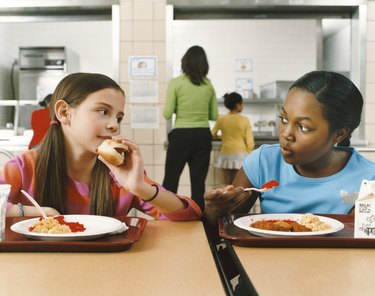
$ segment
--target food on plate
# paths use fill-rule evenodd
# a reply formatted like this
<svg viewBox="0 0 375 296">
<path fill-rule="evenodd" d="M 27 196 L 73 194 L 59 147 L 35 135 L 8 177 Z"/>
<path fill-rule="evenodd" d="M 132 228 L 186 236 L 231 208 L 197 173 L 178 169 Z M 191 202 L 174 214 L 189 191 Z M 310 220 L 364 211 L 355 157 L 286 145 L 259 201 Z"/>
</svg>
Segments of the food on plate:
<svg viewBox="0 0 375 296">
<path fill-rule="evenodd" d="M 83 224 L 82 224 L 78 222 L 68 222 L 64 220 L 64 216 L 57 216 L 55 217 L 49 217 L 45 219 L 41 217 L 38 222 L 34 224 L 34 226 L 29 227 L 29 231 L 31 232 L 40 233 L 59 234 L 75 232 L 82 232 L 86 229 Z"/>
<path fill-rule="evenodd" d="M 310 213 L 307 213 L 302 216 L 299 222 L 289 219 L 262 220 L 256 221 L 250 224 L 250 227 L 265 230 L 279 231 L 290 232 L 307 232 L 314 231 L 312 232 L 326 230 L 332 227 L 326 223 L 322 221 L 316 216 Z"/>
<path fill-rule="evenodd" d="M 304 226 L 293 220 L 285 219 L 283 220 L 261 220 L 254 222 L 250 224 L 250 227 L 266 230 L 278 231 L 291 232 L 308 232 L 312 231 L 311 229 Z"/>
<path fill-rule="evenodd" d="M 301 217 L 300 222 L 303 225 L 309 228 L 313 231 L 320 231 L 324 230 L 331 229 L 331 226 L 324 222 L 314 215 L 310 213 L 306 213 L 308 214 L 305 214 Z"/>
<path fill-rule="evenodd" d="M 275 180 L 271 180 L 265 183 L 261 186 L 261 189 L 268 188 L 266 189 L 271 189 L 275 187 L 279 186 L 279 182 Z"/>
<path fill-rule="evenodd" d="M 102 143 L 96 150 L 97 154 L 101 156 L 107 161 L 112 164 L 116 166 L 121 166 L 124 162 L 126 153 L 130 150 L 129 149 L 127 145 L 126 145 L 110 139 L 105 139 Z"/>
</svg>

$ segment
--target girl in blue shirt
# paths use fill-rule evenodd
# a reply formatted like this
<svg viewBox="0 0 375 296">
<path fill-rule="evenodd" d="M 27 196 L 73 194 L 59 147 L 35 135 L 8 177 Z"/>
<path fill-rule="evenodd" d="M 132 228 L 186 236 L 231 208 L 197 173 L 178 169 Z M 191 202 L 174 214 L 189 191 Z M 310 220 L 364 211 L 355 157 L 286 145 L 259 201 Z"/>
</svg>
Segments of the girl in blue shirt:
<svg viewBox="0 0 375 296">
<path fill-rule="evenodd" d="M 299 78 L 290 88 L 279 114 L 279 145 L 264 145 L 253 152 L 244 160 L 243 164 L 232 185 L 205 193 L 206 207 L 206 217 L 210 218 L 235 212 L 247 212 L 259 196 L 262 213 L 304 213 L 345 214 L 351 212 L 363 179 L 375 180 L 375 163 L 363 157 L 353 148 L 349 147 L 352 133 L 360 124 L 363 102 L 362 95 L 354 84 L 346 77 L 338 73 L 323 71 L 312 71 Z M 270 180 L 277 180 L 281 185 L 262 194 L 242 191 L 247 187 L 258 187 Z"/>
</svg>

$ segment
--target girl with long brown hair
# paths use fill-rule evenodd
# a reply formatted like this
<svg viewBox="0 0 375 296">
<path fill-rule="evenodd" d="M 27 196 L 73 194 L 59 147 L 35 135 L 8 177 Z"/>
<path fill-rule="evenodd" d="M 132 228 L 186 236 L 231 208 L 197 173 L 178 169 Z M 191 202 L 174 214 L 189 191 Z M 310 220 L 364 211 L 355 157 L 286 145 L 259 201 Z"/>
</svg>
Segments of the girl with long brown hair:
<svg viewBox="0 0 375 296">
<path fill-rule="evenodd" d="M 22 195 L 20 191 L 22 189 L 33 195 L 49 214 L 87 214 L 111 216 L 118 215 L 126 215 L 133 207 L 156 218 L 175 220 L 195 220 L 201 217 L 201 210 L 190 198 L 179 196 L 168 191 L 147 176 L 144 170 L 143 157 L 137 145 L 120 134 L 120 124 L 124 116 L 125 93 L 117 83 L 105 75 L 86 73 L 75 73 L 67 76 L 59 83 L 51 98 L 51 124 L 39 150 L 30 150 L 9 161 L 5 166 L 0 176 L 0 183 L 7 183 L 12 185 L 7 211 L 8 216 L 24 215 L 29 216 L 39 215 L 37 211 Z M 105 139 L 112 139 L 129 147 L 124 164 L 117 167 L 97 156 L 96 149 Z"/>
</svg>

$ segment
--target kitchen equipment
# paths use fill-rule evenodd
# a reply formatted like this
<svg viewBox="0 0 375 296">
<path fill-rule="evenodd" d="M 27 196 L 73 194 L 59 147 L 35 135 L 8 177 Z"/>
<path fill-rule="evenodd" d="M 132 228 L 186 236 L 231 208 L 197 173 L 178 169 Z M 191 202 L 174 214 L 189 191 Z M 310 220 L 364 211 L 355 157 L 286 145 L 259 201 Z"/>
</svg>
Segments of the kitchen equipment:
<svg viewBox="0 0 375 296">
<path fill-rule="evenodd" d="M 14 121 L 16 125 L 26 128 L 30 128 L 30 116 L 32 112 L 41 107 L 37 104 L 45 98 L 45 96 L 52 93 L 60 80 L 69 73 L 77 72 L 79 67 L 79 62 L 78 55 L 68 48 L 62 47 L 19 47 L 19 100 L 28 100 L 35 101 L 35 104 L 23 106 L 19 109 L 19 114 L 16 108 Z"/>
<path fill-rule="evenodd" d="M 276 99 L 282 99 L 284 100 L 288 92 L 289 88 L 293 83 L 295 81 L 274 81 L 269 83 L 261 85 L 260 86 L 260 96 L 261 98 Z"/>
<path fill-rule="evenodd" d="M 272 137 L 273 133 L 272 131 L 267 131 L 261 130 L 264 128 L 268 126 L 268 122 L 265 120 L 259 120 L 254 123 L 254 126 L 258 128 L 258 129 L 256 132 L 254 129 L 253 134 L 255 138 L 259 138 Z"/>
</svg>

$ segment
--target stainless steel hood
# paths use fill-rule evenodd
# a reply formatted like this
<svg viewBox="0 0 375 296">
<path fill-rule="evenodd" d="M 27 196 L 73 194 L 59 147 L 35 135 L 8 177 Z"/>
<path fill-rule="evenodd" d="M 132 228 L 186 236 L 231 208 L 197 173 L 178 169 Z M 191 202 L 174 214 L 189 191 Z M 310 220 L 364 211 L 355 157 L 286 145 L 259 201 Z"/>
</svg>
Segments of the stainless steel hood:
<svg viewBox="0 0 375 296">
<path fill-rule="evenodd" d="M 359 5 L 367 4 L 367 0 L 345 0 L 341 1 L 335 0 L 247 0 L 167 0 L 168 4 L 173 5 L 175 19 L 224 19 L 257 18 L 261 19 L 268 18 L 314 18 L 318 17 L 325 18 L 339 17 L 350 18 Z"/>
<path fill-rule="evenodd" d="M 0 3 L 0 22 L 27 22 L 35 20 L 41 21 L 70 20 L 87 20 L 91 19 L 100 20 L 110 20 L 112 13 L 112 5 L 118 5 L 120 0 L 93 0 L 89 1 L 79 0 L 56 0 L 52 1 L 48 0 L 2 0 Z"/>
</svg>

